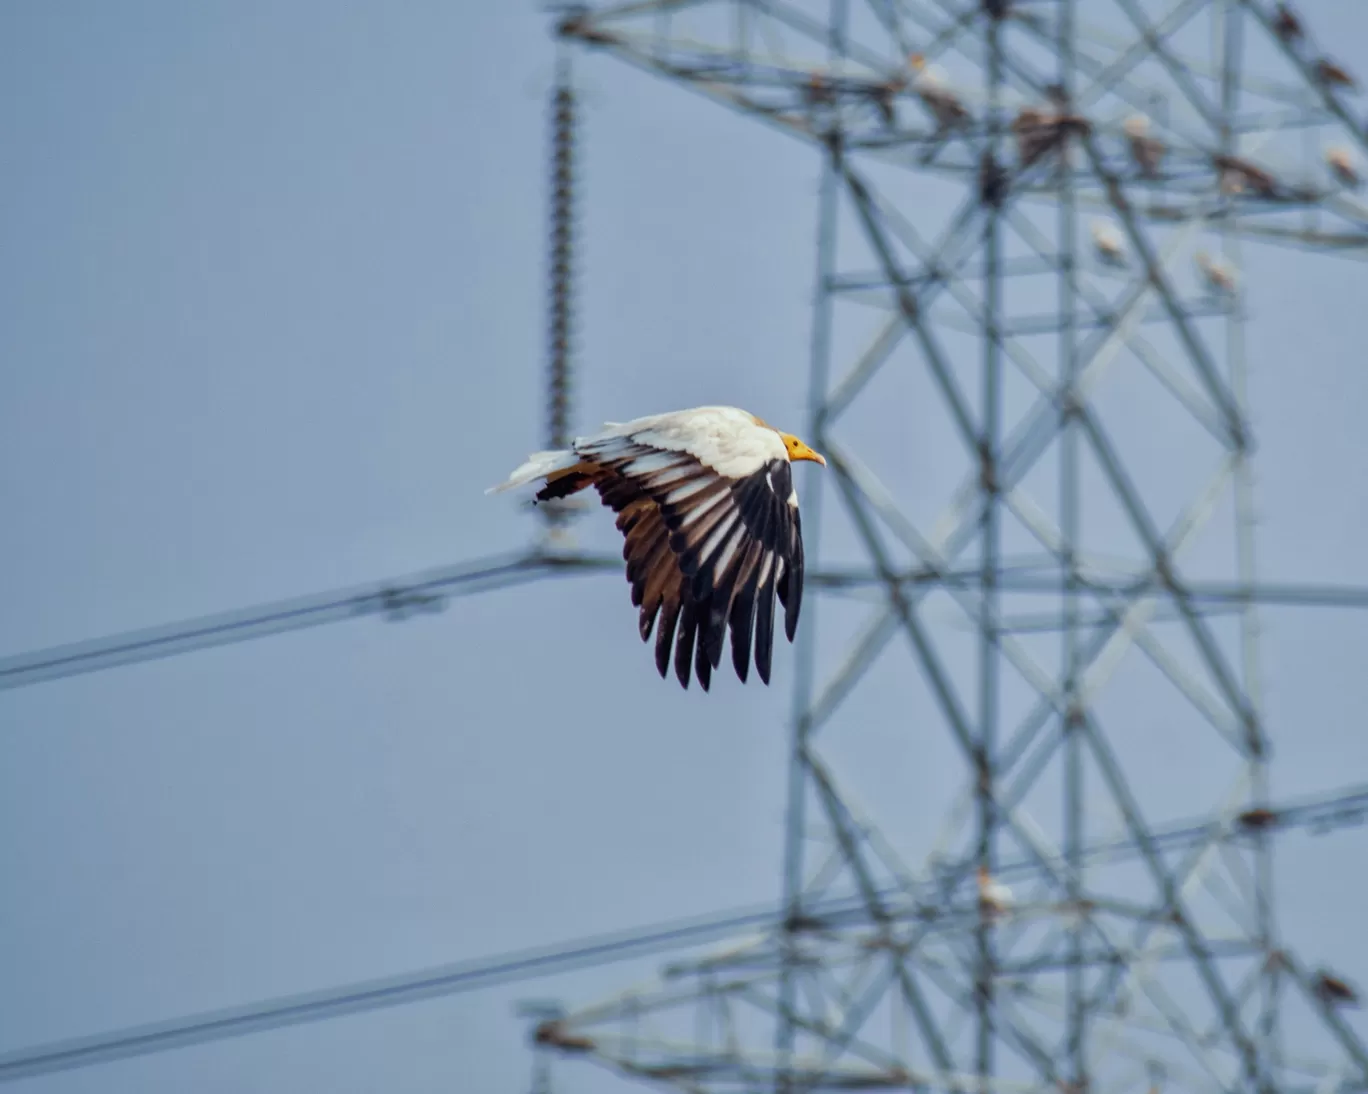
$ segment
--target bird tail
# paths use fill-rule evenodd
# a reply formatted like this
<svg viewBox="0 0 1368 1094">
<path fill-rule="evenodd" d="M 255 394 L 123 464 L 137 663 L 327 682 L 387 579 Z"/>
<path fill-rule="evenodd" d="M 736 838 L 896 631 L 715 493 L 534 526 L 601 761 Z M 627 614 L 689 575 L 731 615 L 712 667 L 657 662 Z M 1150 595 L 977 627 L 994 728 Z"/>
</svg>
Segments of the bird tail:
<svg viewBox="0 0 1368 1094">
<path fill-rule="evenodd" d="M 540 451 L 530 454 L 526 461 L 513 471 L 506 481 L 486 489 L 485 494 L 498 493 L 542 479 L 561 471 L 567 471 L 577 466 L 581 458 L 572 449 Z"/>
</svg>

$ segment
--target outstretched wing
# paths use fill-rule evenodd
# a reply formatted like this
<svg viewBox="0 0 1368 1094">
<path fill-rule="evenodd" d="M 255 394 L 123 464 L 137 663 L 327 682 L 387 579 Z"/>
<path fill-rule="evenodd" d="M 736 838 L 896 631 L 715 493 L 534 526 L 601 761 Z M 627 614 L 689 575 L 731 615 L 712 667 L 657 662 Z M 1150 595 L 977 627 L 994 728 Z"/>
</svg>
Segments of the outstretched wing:
<svg viewBox="0 0 1368 1094">
<path fill-rule="evenodd" d="M 789 462 L 781 441 L 770 429 L 721 416 L 699 415 L 691 421 L 653 422 L 651 427 L 576 442 L 576 453 L 595 468 L 594 481 L 604 503 L 618 513 L 617 526 L 624 536 L 623 554 L 644 642 L 655 632 L 656 667 L 666 676 L 673 648 L 674 671 L 682 686 L 688 687 L 691 668 L 706 691 L 731 631 L 733 667 L 744 683 L 752 659 L 763 682 L 770 682 L 776 596 L 785 610 L 785 637 L 793 641 L 801 606 L 804 562 L 798 506 Z"/>
</svg>

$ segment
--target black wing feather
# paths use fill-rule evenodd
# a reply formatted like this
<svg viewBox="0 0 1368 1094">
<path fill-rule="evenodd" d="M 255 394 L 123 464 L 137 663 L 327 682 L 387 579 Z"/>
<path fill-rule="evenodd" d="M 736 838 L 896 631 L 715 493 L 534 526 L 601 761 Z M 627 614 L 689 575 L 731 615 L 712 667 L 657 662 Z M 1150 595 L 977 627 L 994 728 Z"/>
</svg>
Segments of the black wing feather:
<svg viewBox="0 0 1368 1094">
<path fill-rule="evenodd" d="M 802 601 L 804 581 L 804 556 L 800 525 L 800 514 L 794 507 L 791 511 L 791 527 L 790 548 L 785 570 L 783 585 L 784 592 L 782 597 L 785 607 L 785 628 L 786 636 L 790 642 L 794 641 Z"/>
<path fill-rule="evenodd" d="M 605 506 L 617 511 L 632 602 L 639 610 L 639 631 L 643 642 L 655 637 L 655 663 L 662 678 L 667 677 L 671 660 L 679 683 L 687 689 L 692 674 L 706 692 L 720 663 L 730 631 L 733 669 L 744 684 L 752 658 L 762 682 L 769 684 L 777 598 L 785 610 L 785 633 L 790 643 L 795 637 L 804 580 L 803 545 L 790 463 L 777 458 L 744 479 L 725 479 L 687 453 L 664 454 L 641 444 L 598 463 L 594 483 Z M 634 473 L 633 462 L 641 460 L 650 467 Z"/>
<path fill-rule="evenodd" d="M 663 602 L 656 645 L 656 662 L 659 673 L 663 680 L 667 677 L 671 648 L 676 632 L 676 627 L 682 608 L 681 600 L 677 597 L 670 601 Z"/>
<path fill-rule="evenodd" d="M 684 598 L 682 602 L 675 653 L 675 672 L 681 686 L 687 689 L 689 685 L 691 662 L 695 644 L 697 626 L 696 605 L 692 599 Z"/>
<path fill-rule="evenodd" d="M 756 596 L 760 567 L 763 557 L 763 546 L 758 541 L 749 545 L 742 573 L 738 578 L 739 585 L 729 613 L 728 624 L 730 629 L 734 670 L 742 683 L 746 682 L 748 675 L 755 615 Z"/>
<path fill-rule="evenodd" d="M 772 557 L 767 557 L 761 562 L 762 572 L 757 599 L 755 633 L 755 664 L 758 673 L 764 683 L 769 684 L 773 643 L 775 604 L 775 590 L 774 569 L 778 561 Z"/>
<path fill-rule="evenodd" d="M 713 665 L 709 648 L 709 640 L 707 625 L 711 610 L 710 601 L 698 602 L 695 609 L 699 623 L 697 633 L 694 663 L 694 671 L 701 687 L 705 692 L 709 690 Z"/>
</svg>

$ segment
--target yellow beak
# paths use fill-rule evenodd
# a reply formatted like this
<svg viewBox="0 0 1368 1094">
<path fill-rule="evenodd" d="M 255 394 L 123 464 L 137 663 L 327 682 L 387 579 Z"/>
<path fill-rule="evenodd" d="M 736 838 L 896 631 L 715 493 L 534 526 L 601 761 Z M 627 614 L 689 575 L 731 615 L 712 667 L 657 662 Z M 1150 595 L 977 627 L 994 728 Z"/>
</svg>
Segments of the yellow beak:
<svg viewBox="0 0 1368 1094">
<path fill-rule="evenodd" d="M 792 434 L 781 434 L 784 441 L 790 461 L 798 461 L 803 460 L 815 462 L 826 467 L 826 459 Z"/>
</svg>

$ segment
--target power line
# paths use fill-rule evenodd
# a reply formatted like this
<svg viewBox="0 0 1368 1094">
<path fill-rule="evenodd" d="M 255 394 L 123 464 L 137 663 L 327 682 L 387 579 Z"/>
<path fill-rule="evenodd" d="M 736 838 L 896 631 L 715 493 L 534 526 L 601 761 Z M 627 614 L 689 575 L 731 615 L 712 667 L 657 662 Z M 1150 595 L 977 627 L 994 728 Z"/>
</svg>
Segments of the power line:
<svg viewBox="0 0 1368 1094">
<path fill-rule="evenodd" d="M 692 946 L 741 933 L 782 928 L 784 921 L 773 902 L 542 947 L 254 1003 L 77 1039 L 71 1039 L 0 1055 L 0 1082 L 7 1082 L 301 1024 L 418 1002 Z M 1307 829 L 1315 833 L 1363 821 L 1368 814 L 1368 785 L 1295 802 L 1262 814 L 1232 816 L 1220 838 L 1230 840 L 1252 831 Z M 865 895 L 851 893 L 808 906 L 808 926 L 834 927 L 863 917 Z M 1212 821 L 1205 819 L 1179 823 L 1154 831 L 1154 846 L 1167 852 L 1213 840 Z M 1085 861 L 1114 861 L 1139 854 L 1135 841 L 1124 838 L 1095 843 L 1085 851 Z M 1031 860 L 1005 863 L 997 873 L 1006 880 L 1031 872 Z M 957 864 L 945 864 L 927 884 L 932 888 L 957 875 Z M 901 892 L 887 889 L 880 897 L 892 901 Z"/>
<path fill-rule="evenodd" d="M 622 565 L 615 557 L 583 555 L 553 555 L 534 552 L 492 557 L 464 565 L 439 568 L 385 581 L 304 596 L 82 642 L 62 645 L 0 659 L 0 691 L 55 679 L 377 614 L 396 621 L 424 612 L 440 611 L 448 598 L 517 585 L 546 576 L 598 571 Z"/>
<path fill-rule="evenodd" d="M 0 1083 L 296 1025 L 324 1020 L 491 987 L 521 979 L 569 971 L 587 965 L 622 960 L 763 925 L 774 919 L 773 904 L 724 916 L 698 917 L 651 930 L 605 935 L 560 946 L 526 950 L 494 958 L 444 965 L 416 973 L 383 978 L 155 1023 L 91 1037 L 67 1040 L 0 1056 Z"/>
<path fill-rule="evenodd" d="M 302 596 L 0 658 L 0 691 L 359 618 L 381 616 L 394 622 L 443 609 L 449 599 L 527 583 L 544 577 L 619 571 L 623 565 L 618 555 L 532 551 L 497 556 L 340 589 Z M 1368 587 L 1266 583 L 1247 588 L 1230 582 L 1184 583 L 1182 587 L 1193 603 L 1208 606 L 1245 603 L 1306 607 L 1368 608 Z M 810 575 L 807 582 L 816 588 L 833 590 L 883 587 L 886 579 L 872 568 L 827 568 Z M 924 566 L 898 572 L 897 581 L 914 586 L 931 580 L 961 588 L 974 586 L 980 575 L 972 568 L 948 571 Z M 1058 579 L 1025 566 L 1015 570 L 1005 567 L 999 586 L 1016 592 L 1050 594 L 1057 591 Z M 1150 575 L 1123 574 L 1082 580 L 1079 588 L 1103 596 L 1125 597 L 1152 580 Z"/>
</svg>

